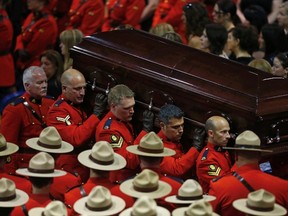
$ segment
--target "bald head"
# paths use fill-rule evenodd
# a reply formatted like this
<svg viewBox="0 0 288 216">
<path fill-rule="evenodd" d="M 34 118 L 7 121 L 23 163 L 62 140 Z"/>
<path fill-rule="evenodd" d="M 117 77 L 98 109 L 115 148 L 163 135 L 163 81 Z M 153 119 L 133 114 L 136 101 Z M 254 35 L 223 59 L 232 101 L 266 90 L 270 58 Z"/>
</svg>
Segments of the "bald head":
<svg viewBox="0 0 288 216">
<path fill-rule="evenodd" d="M 230 137 L 229 130 L 230 132 L 230 127 L 228 121 L 224 118 L 220 116 L 212 116 L 206 121 L 205 128 L 208 135 L 208 142 L 209 142 L 216 145 L 222 146 L 226 146 Z"/>
<path fill-rule="evenodd" d="M 72 84 L 74 80 L 84 79 L 85 81 L 85 79 L 82 73 L 79 71 L 75 69 L 69 69 L 67 70 L 63 73 L 61 77 L 61 81 L 62 85 L 71 85 L 71 82 Z"/>
</svg>

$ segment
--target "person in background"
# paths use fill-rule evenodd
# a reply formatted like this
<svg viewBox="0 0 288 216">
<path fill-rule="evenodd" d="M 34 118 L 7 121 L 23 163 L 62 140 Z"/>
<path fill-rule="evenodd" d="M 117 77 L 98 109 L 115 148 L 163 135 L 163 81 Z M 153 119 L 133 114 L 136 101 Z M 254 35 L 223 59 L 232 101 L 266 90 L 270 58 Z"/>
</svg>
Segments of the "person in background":
<svg viewBox="0 0 288 216">
<path fill-rule="evenodd" d="M 167 23 L 161 23 L 157 25 L 153 27 L 152 26 L 149 30 L 149 34 L 150 33 L 154 35 L 158 35 L 157 36 L 161 37 L 166 33 L 171 32 L 175 32 L 172 26 L 173 25 L 171 25 Z"/>
<path fill-rule="evenodd" d="M 5 137 L 7 141 L 17 144 L 20 148 L 18 152 L 13 155 L 10 162 L 5 167 L 9 173 L 14 173 L 16 168 L 23 167 L 27 167 L 30 159 L 37 152 L 30 149 L 26 144 L 27 139 L 39 136 L 41 132 L 47 125 L 47 116 L 49 108 L 55 102 L 51 98 L 47 97 L 47 78 L 43 68 L 36 66 L 31 66 L 24 71 L 23 76 L 23 81 L 25 92 L 22 96 L 16 99 L 3 110 L 1 126 L 1 132 Z"/>
<path fill-rule="evenodd" d="M 277 55 L 275 57 L 273 61 L 272 72 L 273 75 L 277 76 L 281 76 L 285 78 L 287 78 L 288 76 L 288 56 L 287 52 L 285 53 L 280 53 Z"/>
<path fill-rule="evenodd" d="M 54 50 L 47 50 L 40 56 L 41 60 L 41 66 L 45 72 L 48 80 L 47 87 L 47 95 L 57 99 L 59 95 L 60 95 L 62 91 L 60 79 L 62 74 L 64 71 L 64 66 L 61 54 L 58 52 Z"/>
<path fill-rule="evenodd" d="M 163 35 L 162 37 L 172 41 L 177 42 L 183 44 L 183 42 L 180 35 L 178 33 L 174 32 L 168 32 L 164 34 Z"/>
<path fill-rule="evenodd" d="M 285 32 L 286 38 L 288 38 L 288 1 L 283 2 L 280 6 L 279 11 L 277 17 L 278 24 L 282 27 L 283 27 Z"/>
<path fill-rule="evenodd" d="M 40 56 L 45 50 L 54 48 L 58 34 L 58 30 L 56 21 L 54 17 L 50 13 L 47 7 L 49 0 L 27 0 L 27 4 L 28 8 L 31 12 L 25 20 L 22 26 L 22 31 L 20 35 L 18 35 L 14 52 L 16 60 L 16 66 L 20 73 L 26 68 L 30 66 L 40 66 Z"/>
<path fill-rule="evenodd" d="M 251 61 L 248 65 L 248 66 L 264 71 L 268 73 L 272 74 L 272 68 L 269 62 L 264 59 L 255 59 Z"/>
<path fill-rule="evenodd" d="M 73 60 L 74 59 L 70 58 L 70 48 L 78 44 L 82 41 L 84 36 L 82 32 L 80 30 L 76 29 L 71 29 L 69 30 L 64 30 L 64 31 L 60 33 L 60 44 L 61 52 L 64 57 L 64 71 L 73 67 Z"/>
<path fill-rule="evenodd" d="M 156 10 L 159 3 L 159 0 L 148 0 L 147 2 L 146 0 L 146 5 L 143 11 L 142 12 L 140 21 L 141 23 L 141 29 L 148 32 L 151 27 L 155 11 Z"/>
</svg>

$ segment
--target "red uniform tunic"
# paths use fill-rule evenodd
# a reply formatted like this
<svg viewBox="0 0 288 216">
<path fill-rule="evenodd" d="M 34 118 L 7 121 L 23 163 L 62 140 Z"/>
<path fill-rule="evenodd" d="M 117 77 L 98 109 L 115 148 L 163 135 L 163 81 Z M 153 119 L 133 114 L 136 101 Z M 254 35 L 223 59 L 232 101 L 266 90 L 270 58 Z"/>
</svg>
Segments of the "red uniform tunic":
<svg viewBox="0 0 288 216">
<path fill-rule="evenodd" d="M 0 9 L 0 69 L 1 67 L 0 74 L 0 87 L 6 87 L 11 86 L 15 84 L 15 80 L 14 61 L 10 51 L 12 44 L 13 32 L 13 28 L 8 16 L 5 10 L 4 9 Z"/>
<path fill-rule="evenodd" d="M 1 127 L 1 132 L 4 136 L 8 142 L 14 143 L 18 145 L 20 149 L 18 152 L 12 155 L 12 160 L 7 169 L 8 172 L 14 172 L 16 168 L 23 167 L 28 167 L 29 161 L 33 155 L 38 152 L 30 149 L 25 143 L 27 139 L 31 138 L 38 137 L 45 126 L 31 113 L 33 112 L 22 103 L 27 102 L 29 105 L 36 113 L 40 117 L 45 124 L 47 116 L 48 110 L 55 100 L 48 98 L 42 98 L 41 100 L 37 100 L 33 98 L 26 92 L 21 97 L 17 98 L 14 102 L 10 104 L 4 109 L 2 118 Z"/>
<path fill-rule="evenodd" d="M 81 108 L 80 106 L 74 106 L 70 103 L 64 99 L 63 95 L 60 95 L 57 101 L 53 105 L 49 111 L 47 121 L 47 125 L 53 126 L 57 129 L 63 140 L 73 145 L 76 149 L 71 153 L 60 155 L 56 162 L 57 166 L 71 173 L 78 173 L 81 177 L 84 180 L 88 178 L 89 169 L 88 169 L 80 164 L 77 159 L 77 154 L 84 149 L 90 148 L 93 141 L 96 128 L 99 122 L 99 120 L 96 115 L 92 114 L 89 118 L 87 115 Z"/>
<path fill-rule="evenodd" d="M 232 203 L 236 200 L 242 198 L 247 198 L 249 192 L 247 188 L 235 177 L 231 173 L 221 178 L 214 182 L 211 182 L 210 187 L 209 194 L 217 197 L 217 199 L 211 202 L 213 207 L 214 211 L 222 216 L 245 216 L 245 214 L 240 212 L 233 208 Z M 276 198 L 276 202 L 281 205 L 288 210 L 288 181 L 265 173 L 260 170 L 258 164 L 249 164 L 239 167 L 235 164 L 231 170 L 237 172 L 240 176 L 244 178 L 249 185 L 255 190 L 264 189 L 274 194 Z"/>
<path fill-rule="evenodd" d="M 40 60 L 40 56 L 45 50 L 54 48 L 58 34 L 57 24 L 55 19 L 47 10 L 43 10 L 37 14 L 31 13 L 28 16 L 25 20 L 22 26 L 22 30 L 21 34 L 17 37 L 16 41 L 15 52 L 19 50 L 25 50 L 29 56 L 26 58 L 18 58 L 16 64 L 18 69 L 23 70 L 32 65 L 36 66 L 40 66 L 41 64 Z"/>
<path fill-rule="evenodd" d="M 93 34 L 93 33 L 101 31 L 102 23 L 103 25 L 104 15 L 104 5 L 103 0 L 73 0 L 68 14 L 70 18 L 68 24 L 67 29 L 79 29 L 85 36 Z"/>
<path fill-rule="evenodd" d="M 126 147 L 134 144 L 134 134 L 132 126 L 130 123 L 126 123 L 116 118 L 112 113 L 113 112 L 108 112 L 104 118 L 101 121 L 97 127 L 96 132 L 96 141 L 104 140 L 110 143 L 113 148 L 115 152 L 121 155 L 126 159 L 127 163 L 126 168 L 119 171 L 115 171 L 111 172 L 111 181 L 121 181 L 126 179 L 130 176 L 132 176 L 136 173 L 135 169 L 139 166 L 139 161 L 137 155 L 130 153 L 126 150 Z M 144 132 L 143 130 L 138 137 L 141 137 Z"/>
<path fill-rule="evenodd" d="M 102 27 L 102 31 L 109 31 L 121 25 L 129 24 L 130 25 L 137 29 L 141 28 L 140 24 L 141 15 L 146 5 L 145 0 L 108 0 L 106 3 L 105 10 L 104 23 Z"/>
<path fill-rule="evenodd" d="M 210 180 L 219 176 L 221 176 L 229 172 L 230 172 L 231 164 L 231 160 L 228 151 L 223 151 L 221 147 L 213 145 L 214 144 L 208 143 L 207 142 L 206 148 L 205 146 L 199 155 L 199 156 L 197 160 L 196 167 L 196 169 L 198 180 L 203 189 L 203 193 L 208 193 L 209 189 Z"/>
</svg>

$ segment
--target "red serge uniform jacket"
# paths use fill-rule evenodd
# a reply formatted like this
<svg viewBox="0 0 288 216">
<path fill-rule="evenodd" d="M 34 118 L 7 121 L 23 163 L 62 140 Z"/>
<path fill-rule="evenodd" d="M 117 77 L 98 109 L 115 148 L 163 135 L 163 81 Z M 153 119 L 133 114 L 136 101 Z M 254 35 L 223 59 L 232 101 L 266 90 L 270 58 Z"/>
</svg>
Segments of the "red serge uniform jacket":
<svg viewBox="0 0 288 216">
<path fill-rule="evenodd" d="M 45 97 L 40 100 L 33 99 L 26 91 L 21 97 L 17 98 L 14 102 L 10 104 L 4 109 L 2 118 L 1 127 L 1 132 L 9 143 L 10 142 L 17 144 L 20 148 L 19 152 L 16 153 L 11 156 L 13 161 L 8 165 L 13 165 L 14 168 L 10 167 L 8 172 L 12 172 L 16 169 L 20 167 L 28 167 L 29 161 L 31 158 L 38 151 L 33 151 L 25 144 L 26 140 L 30 138 L 39 137 L 42 130 L 46 127 L 43 123 L 47 123 L 47 114 L 50 107 L 55 102 L 50 98 Z M 32 110 L 30 108 L 34 110 L 37 115 L 32 114 Z M 36 115 L 42 120 L 37 120 Z M 23 104 L 28 104 L 28 107 Z"/>
<path fill-rule="evenodd" d="M 240 212 L 233 208 L 232 204 L 234 200 L 242 198 L 247 198 L 249 191 L 231 172 L 230 174 L 211 182 L 210 185 L 209 195 L 213 195 L 217 197 L 217 199 L 211 202 L 214 210 L 216 212 L 222 216 L 245 216 L 245 214 Z M 288 181 L 271 175 L 263 172 L 260 170 L 258 164 L 249 164 L 239 167 L 235 164 L 232 168 L 232 172 L 235 171 L 242 177 L 243 177 L 248 184 L 255 190 L 264 189 L 274 194 L 276 198 L 276 202 L 281 205 L 288 210 Z"/>
<path fill-rule="evenodd" d="M 210 180 L 219 176 L 221 176 L 229 172 L 230 172 L 231 164 L 231 160 L 228 151 L 222 151 L 224 150 L 220 147 L 210 143 L 207 143 L 206 148 L 205 146 L 199 155 L 199 156 L 197 160 L 196 167 L 196 169 L 198 180 L 203 189 L 203 193 L 208 193 L 209 189 Z"/>
<path fill-rule="evenodd" d="M 68 14 L 70 18 L 67 28 L 68 29 L 79 29 L 86 36 L 93 34 L 93 33 L 101 31 L 102 23 L 103 25 L 104 15 L 104 5 L 103 0 L 73 0 Z"/>
<path fill-rule="evenodd" d="M 109 31 L 121 25 L 129 24 L 130 25 L 137 29 L 140 29 L 140 21 L 142 12 L 144 9 L 146 5 L 145 0 L 108 0 L 106 3 L 105 10 L 104 23 L 102 27 L 102 31 Z"/>
<path fill-rule="evenodd" d="M 0 9 L 0 69 L 1 67 L 0 74 L 0 87 L 7 87 L 11 86 L 15 84 L 15 78 L 14 61 L 10 51 L 12 44 L 13 33 L 13 29 L 12 24 L 5 10 L 4 9 Z"/>
<path fill-rule="evenodd" d="M 138 156 L 132 153 L 129 153 L 126 149 L 126 147 L 134 144 L 134 134 L 133 129 L 131 124 L 121 121 L 114 116 L 110 110 L 106 115 L 101 121 L 97 127 L 96 132 L 96 141 L 104 140 L 110 143 L 113 148 L 115 152 L 121 155 L 126 159 L 127 163 L 126 168 L 119 171 L 115 171 L 111 172 L 112 176 L 111 181 L 121 181 L 130 177 L 131 176 L 135 175 L 136 171 L 135 169 L 139 166 Z M 139 136 L 142 136 L 142 133 L 147 133 L 144 131 L 142 131 Z"/>
<path fill-rule="evenodd" d="M 22 30 L 21 34 L 17 37 L 16 41 L 15 52 L 19 50 L 25 50 L 29 56 L 25 58 L 18 57 L 16 64 L 19 69 L 23 70 L 28 67 L 33 65 L 34 66 L 40 66 L 41 64 L 40 60 L 40 56 L 44 51 L 49 49 L 53 49 L 57 39 L 58 35 L 58 30 L 56 20 L 47 10 L 43 10 L 37 14 L 31 13 L 28 16 L 25 20 L 22 26 Z"/>
</svg>

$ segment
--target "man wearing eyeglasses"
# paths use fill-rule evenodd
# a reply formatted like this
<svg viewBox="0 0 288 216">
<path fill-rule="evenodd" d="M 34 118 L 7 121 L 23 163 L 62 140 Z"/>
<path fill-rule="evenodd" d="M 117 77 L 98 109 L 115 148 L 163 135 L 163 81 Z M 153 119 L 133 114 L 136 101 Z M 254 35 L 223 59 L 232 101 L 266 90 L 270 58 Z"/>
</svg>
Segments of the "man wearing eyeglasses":
<svg viewBox="0 0 288 216">
<path fill-rule="evenodd" d="M 56 128 L 64 141 L 71 143 L 74 147 L 72 154 L 61 155 L 57 161 L 59 166 L 72 173 L 79 174 L 83 181 L 89 176 L 88 169 L 84 168 L 77 160 L 77 154 L 85 149 L 90 148 L 90 145 L 94 143 L 94 136 L 96 128 L 100 120 L 99 119 L 105 111 L 106 107 L 106 97 L 100 93 L 96 95 L 93 112 L 89 117 L 83 107 L 84 95 L 85 97 L 86 82 L 85 78 L 80 71 L 73 69 L 69 69 L 61 75 L 62 94 L 49 110 L 47 124 Z"/>
</svg>

